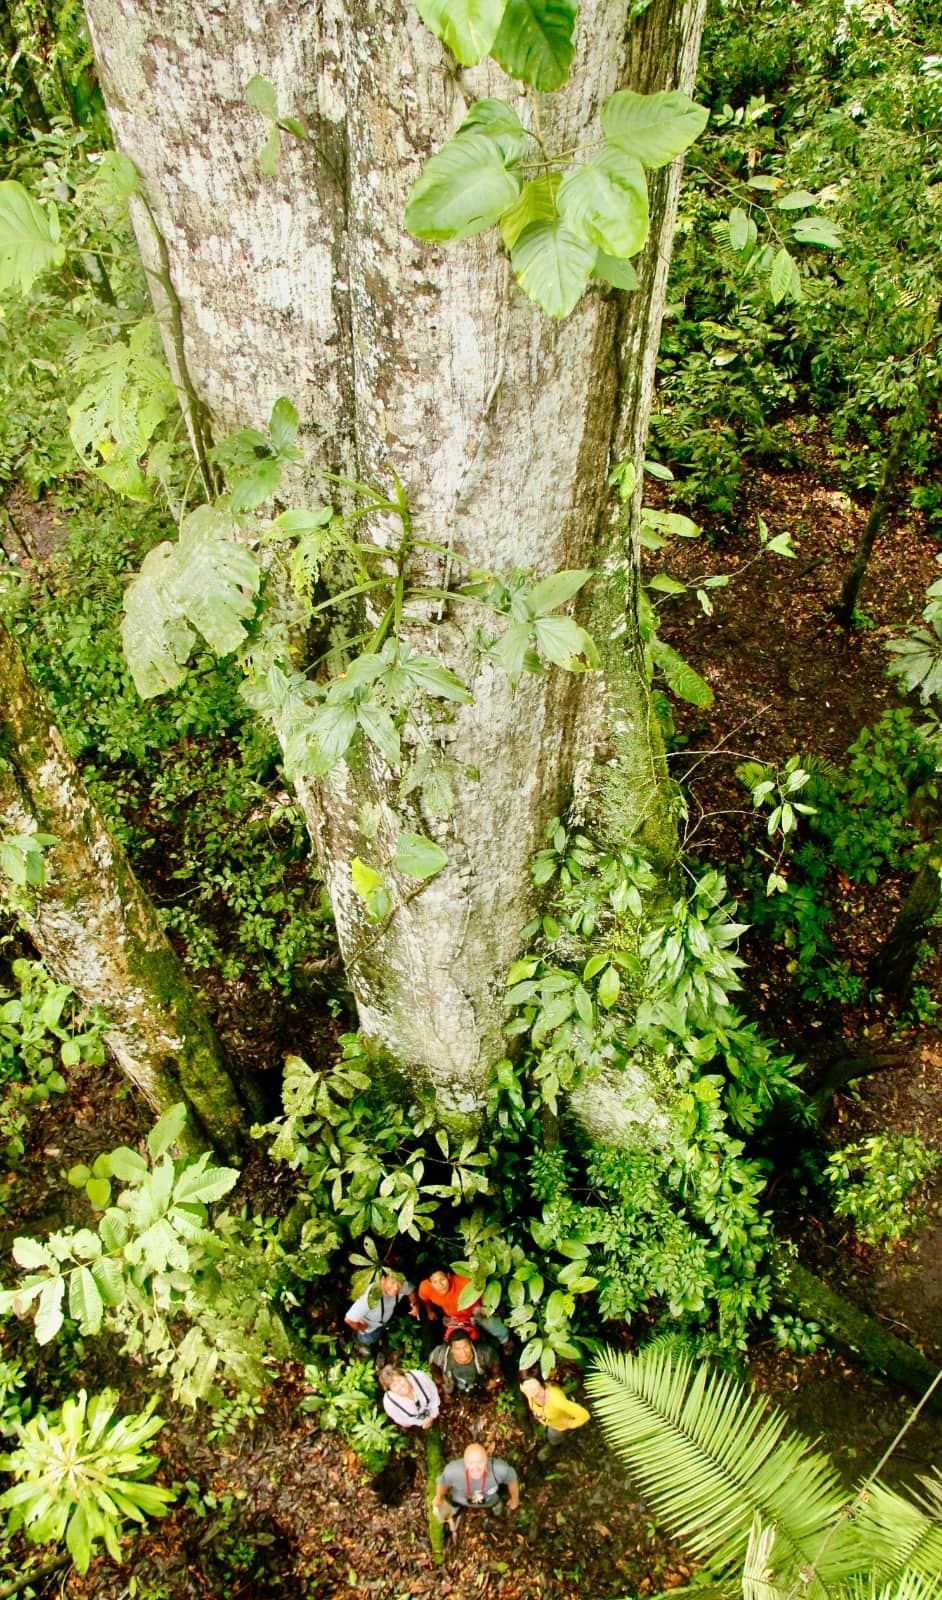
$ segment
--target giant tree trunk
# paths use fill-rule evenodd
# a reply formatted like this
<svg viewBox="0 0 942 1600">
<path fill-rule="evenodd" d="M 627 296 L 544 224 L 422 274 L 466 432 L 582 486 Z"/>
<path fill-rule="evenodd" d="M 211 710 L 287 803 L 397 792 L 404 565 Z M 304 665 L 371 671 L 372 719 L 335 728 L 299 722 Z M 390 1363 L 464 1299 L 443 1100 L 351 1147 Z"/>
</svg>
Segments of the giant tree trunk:
<svg viewBox="0 0 942 1600">
<path fill-rule="evenodd" d="M 391 487 L 394 470 L 406 490 L 415 534 L 454 553 L 418 557 L 412 575 L 438 588 L 468 564 L 496 573 L 590 567 L 598 572 L 590 617 L 605 659 L 605 674 L 525 676 L 518 689 L 470 646 L 477 621 L 450 604 L 407 631 L 413 645 L 442 657 L 471 687 L 475 701 L 427 736 L 480 777 L 462 783 L 448 819 L 426 816 L 371 748 L 330 784 L 301 786 L 306 815 L 325 874 L 365 1036 L 378 1053 L 433 1090 L 440 1116 L 477 1115 L 501 1041 L 503 979 L 536 901 L 528 864 L 550 817 L 568 807 L 580 785 L 594 793 L 593 762 L 620 762 L 627 829 L 664 866 L 675 849 L 660 750 L 635 636 L 636 553 L 633 527 L 615 528 L 606 474 L 623 446 L 641 466 L 676 204 L 679 164 L 653 176 L 651 237 L 642 262 L 642 290 L 632 299 L 595 287 L 564 323 L 547 319 L 519 290 L 493 235 L 443 247 L 421 245 L 404 230 L 405 201 L 427 155 L 454 133 L 472 101 L 493 93 L 514 99 L 515 87 L 491 62 L 462 72 L 401 0 L 332 0 L 301 8 L 281 0 L 226 0 L 208 10 L 185 0 L 87 0 L 89 22 L 118 146 L 138 167 L 151 216 L 138 216 L 144 261 L 155 275 L 168 268 L 177 337 L 168 353 L 180 380 L 208 407 L 217 431 L 263 421 L 283 394 L 298 406 L 308 463 Z M 703 0 L 656 0 L 635 20 L 624 0 L 587 0 L 580 10 L 573 81 L 559 93 L 514 100 L 526 120 L 537 103 L 543 137 L 560 150 L 597 137 L 599 106 L 617 88 L 691 87 L 702 25 Z M 377 941 L 352 888 L 352 857 L 384 859 L 402 830 L 425 832 L 446 849 L 450 865 L 398 911 Z M 304 119 L 308 141 L 285 139 L 277 176 L 262 177 L 255 158 L 267 131 L 243 92 L 255 73 L 274 83 L 281 112 Z M 370 848 L 356 820 L 364 800 L 380 808 L 379 836 Z M 374 519 L 371 538 L 398 545 L 398 528 Z"/>
<path fill-rule="evenodd" d="M 48 834 L 57 840 L 46 852 L 46 882 L 41 888 L 4 887 L 51 975 L 71 986 L 86 1005 L 101 1005 L 110 1022 L 106 1038 L 122 1069 L 159 1112 L 182 1099 L 188 1105 L 192 1135 L 197 1144 L 207 1139 L 226 1151 L 236 1149 L 247 1119 L 228 1072 L 222 1049 L 121 848 L 108 832 L 46 708 L 27 675 L 20 653 L 9 631 L 0 622 L 0 828 L 9 835 Z"/>
</svg>

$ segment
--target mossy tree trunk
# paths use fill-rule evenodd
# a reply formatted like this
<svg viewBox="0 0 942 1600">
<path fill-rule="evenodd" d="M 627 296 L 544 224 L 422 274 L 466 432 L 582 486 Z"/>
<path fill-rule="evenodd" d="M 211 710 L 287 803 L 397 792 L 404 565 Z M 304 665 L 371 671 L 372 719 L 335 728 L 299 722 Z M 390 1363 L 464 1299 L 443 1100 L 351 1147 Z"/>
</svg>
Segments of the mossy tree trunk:
<svg viewBox="0 0 942 1600">
<path fill-rule="evenodd" d="M 223 1049 L 161 928 L 157 915 L 91 799 L 47 709 L 28 676 L 19 649 L 6 627 L 0 622 L 0 827 L 6 835 L 47 834 L 57 841 L 45 851 L 45 883 L 39 888 L 20 888 L 6 880 L 3 888 L 51 975 L 71 986 L 86 1005 L 100 1005 L 109 1020 L 107 1041 L 123 1070 L 158 1112 L 181 1100 L 188 1105 L 193 1139 L 231 1152 L 241 1143 L 249 1117 L 229 1072 Z"/>
<path fill-rule="evenodd" d="M 703 19 L 703 0 L 655 0 L 636 18 L 625 0 L 588 0 L 580 7 L 573 78 L 558 94 L 526 97 L 491 61 L 462 71 L 402 0 L 327 0 L 314 8 L 267 0 L 203 9 L 180 0 L 86 0 L 93 42 L 118 147 L 137 165 L 149 212 L 137 218 L 144 261 L 155 275 L 169 268 L 180 336 L 167 355 L 205 403 L 217 432 L 263 423 L 281 394 L 298 406 L 308 465 L 391 488 L 394 471 L 406 491 L 414 536 L 442 548 L 415 554 L 411 579 L 442 590 L 453 572 L 594 568 L 596 593 L 579 618 L 593 626 L 604 657 L 604 673 L 526 675 L 517 689 L 473 643 L 478 619 L 449 604 L 403 627 L 412 647 L 438 656 L 470 685 L 475 700 L 419 734 L 457 776 L 450 815 L 433 815 L 417 793 L 401 799 L 398 779 L 371 748 L 329 783 L 299 789 L 331 898 L 364 1035 L 378 1058 L 433 1094 L 439 1116 L 455 1124 L 479 1118 L 493 1066 L 503 1053 L 503 979 L 538 900 L 528 865 L 550 819 L 579 795 L 597 792 L 599 772 L 621 764 L 622 828 L 666 864 L 676 847 L 663 759 L 637 643 L 637 507 L 619 522 L 607 481 L 612 460 L 627 451 L 641 471 L 680 175 L 679 162 L 653 176 L 651 234 L 634 297 L 595 286 L 566 321 L 548 319 L 523 295 L 493 234 L 442 247 L 422 245 L 404 230 L 405 200 L 429 153 L 453 135 L 473 101 L 491 95 L 509 98 L 554 148 L 571 149 L 597 137 L 600 105 L 622 85 L 642 91 L 692 86 Z M 427 834 L 446 850 L 449 866 L 404 904 L 377 939 L 352 888 L 352 857 L 382 864 L 402 830 Z M 256 159 L 268 129 L 245 99 L 245 84 L 256 74 L 273 84 L 281 111 L 304 121 L 306 139 L 284 138 L 276 176 L 263 176 Z M 369 537 L 394 548 L 399 525 L 375 516 Z M 360 829 L 365 805 L 373 821 L 370 840 Z"/>
<path fill-rule="evenodd" d="M 942 902 L 942 824 L 932 837 L 926 854 L 913 880 L 892 928 L 884 943 L 868 963 L 868 979 L 871 987 L 903 1000 L 910 991 L 922 941 Z"/>
</svg>

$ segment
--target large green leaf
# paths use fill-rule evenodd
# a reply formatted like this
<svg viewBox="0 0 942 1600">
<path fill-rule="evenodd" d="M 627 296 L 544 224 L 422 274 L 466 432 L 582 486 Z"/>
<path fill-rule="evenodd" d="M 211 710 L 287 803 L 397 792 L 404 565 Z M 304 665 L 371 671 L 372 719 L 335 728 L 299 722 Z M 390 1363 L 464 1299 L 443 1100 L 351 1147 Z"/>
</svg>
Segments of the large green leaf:
<svg viewBox="0 0 942 1600">
<path fill-rule="evenodd" d="M 493 56 L 510 76 L 521 80 L 542 91 L 556 90 L 566 82 L 574 53 L 573 34 L 578 7 L 569 0 L 507 0 L 502 22 L 491 49 Z"/>
<path fill-rule="evenodd" d="M 511 261 L 518 280 L 526 293 L 550 315 L 559 318 L 567 317 L 582 296 L 595 263 L 596 248 L 557 218 L 531 223 L 522 232 L 511 251 Z"/>
<path fill-rule="evenodd" d="M 484 133 L 469 132 L 460 134 L 430 158 L 411 192 L 406 209 L 405 224 L 416 237 L 434 242 L 468 237 L 491 227 L 516 200 L 520 191 L 520 180 L 505 167 L 500 147 Z"/>
<path fill-rule="evenodd" d="M 942 697 L 942 622 L 933 620 L 931 630 L 921 627 L 913 628 L 906 637 L 888 642 L 885 647 L 898 658 L 889 664 L 888 671 L 901 677 L 910 691 L 919 690 L 923 705 L 936 696 Z"/>
<path fill-rule="evenodd" d="M 534 630 L 538 647 L 553 663 L 570 671 L 582 670 L 587 666 L 595 669 L 599 664 L 598 652 L 590 635 L 569 617 L 543 616 L 535 619 Z"/>
<path fill-rule="evenodd" d="M 506 0 L 415 0 L 416 7 L 425 24 L 451 51 L 463 66 L 476 64 L 490 51 L 501 24 Z"/>
<path fill-rule="evenodd" d="M 138 691 L 145 698 L 176 686 L 181 680 L 198 631 L 218 654 L 226 655 L 243 643 L 246 619 L 252 615 L 261 572 L 255 557 L 236 539 L 233 518 L 223 506 L 202 506 L 185 518 L 177 545 L 164 542 L 149 553 L 124 595 L 123 647 Z"/>
<path fill-rule="evenodd" d="M 389 713 L 384 709 L 365 700 L 356 707 L 357 721 L 368 739 L 380 752 L 387 763 L 392 767 L 398 767 L 401 753 L 399 734 Z"/>
<path fill-rule="evenodd" d="M 555 198 L 561 182 L 561 174 L 555 173 L 538 177 L 525 185 L 518 199 L 500 218 L 500 231 L 507 249 L 512 250 L 521 233 L 532 222 L 554 218 L 558 215 Z"/>
<path fill-rule="evenodd" d="M 199 1162 L 185 1170 L 176 1181 L 173 1192 L 174 1201 L 178 1203 L 198 1201 L 206 1205 L 214 1203 L 230 1191 L 238 1181 L 239 1173 L 237 1169 L 204 1165 L 204 1157 Z"/>
<path fill-rule="evenodd" d="M 158 1161 L 180 1137 L 186 1126 L 187 1117 L 186 1106 L 182 1101 L 169 1108 L 153 1126 L 147 1136 L 148 1149 L 153 1161 Z"/>
<path fill-rule="evenodd" d="M 12 288 L 27 293 L 36 277 L 43 272 L 62 264 L 66 252 L 59 241 L 59 225 L 55 205 L 44 210 L 17 180 L 0 181 L 0 292 Z"/>
<path fill-rule="evenodd" d="M 680 90 L 663 91 L 646 96 L 629 90 L 621 90 L 613 94 L 602 109 L 602 125 L 609 139 L 637 158 L 647 168 L 659 168 L 678 156 L 693 143 L 706 126 L 709 112 Z"/>
<path fill-rule="evenodd" d="M 562 181 L 557 198 L 557 207 L 561 216 L 573 230 L 584 235 L 596 248 L 613 257 L 626 258 L 636 254 L 643 247 L 648 231 L 648 200 L 646 179 L 640 161 L 612 144 L 606 144 L 590 161 L 571 170 Z"/>
<path fill-rule="evenodd" d="M 62 1304 L 65 1288 L 65 1279 L 61 1276 L 55 1276 L 45 1284 L 40 1295 L 34 1323 L 34 1332 L 37 1343 L 42 1345 L 50 1342 L 62 1328 L 63 1318 Z"/>
</svg>

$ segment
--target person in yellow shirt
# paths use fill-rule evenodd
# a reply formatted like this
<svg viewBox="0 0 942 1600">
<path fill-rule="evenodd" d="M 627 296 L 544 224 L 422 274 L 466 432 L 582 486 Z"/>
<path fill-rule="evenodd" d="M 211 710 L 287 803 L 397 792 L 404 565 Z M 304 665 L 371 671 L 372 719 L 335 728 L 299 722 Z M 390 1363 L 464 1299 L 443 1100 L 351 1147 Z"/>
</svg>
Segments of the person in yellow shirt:
<svg viewBox="0 0 942 1600">
<path fill-rule="evenodd" d="M 521 1382 L 520 1387 L 527 1400 L 531 1413 L 536 1421 L 546 1427 L 547 1447 L 539 1452 L 540 1459 L 545 1459 L 553 1448 L 557 1447 L 563 1440 L 566 1434 L 584 1425 L 590 1418 L 590 1413 L 586 1408 L 568 1398 L 562 1389 L 555 1385 L 542 1383 L 538 1378 L 528 1377 Z"/>
</svg>

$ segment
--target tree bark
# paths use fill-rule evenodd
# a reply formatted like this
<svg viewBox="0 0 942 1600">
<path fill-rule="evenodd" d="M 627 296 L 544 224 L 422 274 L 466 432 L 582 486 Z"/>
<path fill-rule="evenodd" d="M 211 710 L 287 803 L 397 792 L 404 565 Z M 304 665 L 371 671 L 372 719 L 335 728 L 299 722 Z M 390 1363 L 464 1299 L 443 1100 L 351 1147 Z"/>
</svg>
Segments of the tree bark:
<svg viewBox="0 0 942 1600">
<path fill-rule="evenodd" d="M 905 998 L 910 991 L 921 942 L 942 901 L 942 824 L 931 839 L 927 853 L 915 876 L 894 924 L 884 943 L 868 963 L 868 980 L 872 989 L 878 989 L 899 999 Z"/>
<path fill-rule="evenodd" d="M 57 840 L 45 853 L 46 881 L 41 888 L 23 888 L 4 882 L 4 891 L 53 977 L 70 985 L 86 1005 L 100 1005 L 110 1021 L 106 1039 L 122 1069 L 159 1113 L 182 1099 L 189 1109 L 191 1140 L 198 1147 L 208 1141 L 229 1152 L 238 1148 L 248 1117 L 228 1071 L 223 1050 L 119 845 L 108 832 L 44 704 L 27 675 L 19 649 L 6 627 L 0 622 L 0 682 L 4 687 L 0 718 L 0 825 L 7 834 L 46 833 Z"/>
<path fill-rule="evenodd" d="M 936 1376 L 936 1367 L 919 1351 L 887 1330 L 883 1325 L 838 1294 L 816 1276 L 796 1262 L 788 1266 L 780 1292 L 780 1299 L 803 1317 L 816 1321 L 836 1344 L 862 1360 L 867 1366 L 918 1394 L 922 1394 Z M 936 1397 L 931 1403 L 933 1411 L 942 1408 L 942 1398 Z"/>
<path fill-rule="evenodd" d="M 492 62 L 462 71 L 400 0 L 331 0 L 299 11 L 281 0 L 204 8 L 179 0 L 87 0 L 89 23 L 118 147 L 136 164 L 170 271 L 188 372 L 218 431 L 263 421 L 281 394 L 298 405 L 308 465 L 391 487 L 394 471 L 406 490 L 415 536 L 445 548 L 415 556 L 411 577 L 441 590 L 453 571 L 596 569 L 591 623 L 604 654 L 604 674 L 525 676 L 517 690 L 474 645 L 475 619 L 448 602 L 402 628 L 414 648 L 440 656 L 471 688 L 475 701 L 417 736 L 465 771 L 450 817 L 432 817 L 415 796 L 400 800 L 397 780 L 371 747 L 326 784 L 298 786 L 330 895 L 364 1034 L 377 1056 L 435 1095 L 437 1114 L 453 1123 L 479 1116 L 492 1066 L 502 1054 L 503 980 L 537 900 L 528 864 L 549 819 L 574 801 L 591 812 L 605 764 L 618 770 L 622 828 L 664 865 L 677 848 L 661 749 L 636 639 L 637 527 L 614 523 L 607 477 L 612 458 L 626 448 L 641 469 L 679 178 L 679 163 L 652 178 L 652 230 L 634 300 L 595 287 L 563 323 L 546 318 L 522 295 L 492 235 L 442 247 L 421 245 L 404 230 L 405 200 L 429 153 L 452 135 L 474 100 L 493 94 L 512 99 L 525 120 L 537 105 L 543 139 L 568 150 L 595 136 L 600 104 L 624 83 L 640 90 L 692 85 L 703 17 L 702 0 L 656 0 L 635 20 L 622 0 L 587 0 L 580 10 L 573 81 L 556 95 L 525 98 Z M 388 860 L 400 831 L 424 832 L 447 851 L 448 867 L 398 910 L 377 940 L 352 887 L 351 859 Z M 255 159 L 267 130 L 243 92 L 254 73 L 274 83 L 280 111 L 304 119 L 308 140 L 285 138 L 276 178 L 261 177 Z M 152 228 L 138 215 L 146 265 L 162 270 Z M 395 548 L 399 527 L 376 516 L 369 537 Z M 370 846 L 358 826 L 365 801 L 375 808 L 379 832 Z"/>
</svg>

